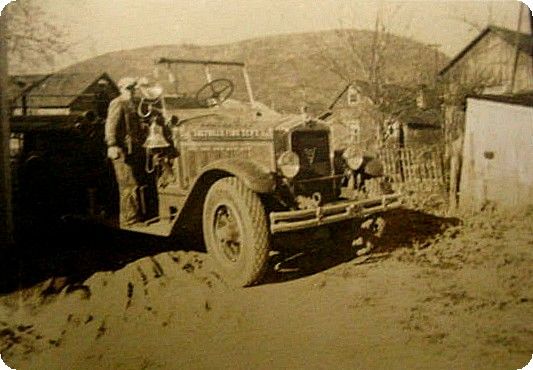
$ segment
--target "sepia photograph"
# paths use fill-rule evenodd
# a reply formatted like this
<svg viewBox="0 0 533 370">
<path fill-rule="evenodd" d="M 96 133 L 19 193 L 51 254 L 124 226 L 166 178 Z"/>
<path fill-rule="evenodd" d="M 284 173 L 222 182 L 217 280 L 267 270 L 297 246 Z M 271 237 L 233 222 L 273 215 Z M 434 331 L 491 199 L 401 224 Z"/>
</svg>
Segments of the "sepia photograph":
<svg viewBox="0 0 533 370">
<path fill-rule="evenodd" d="M 4 0 L 0 9 L 0 368 L 21 370 L 166 369 L 523 369 L 533 366 L 533 25 L 531 3 L 512 0 L 403 0 Z"/>
</svg>

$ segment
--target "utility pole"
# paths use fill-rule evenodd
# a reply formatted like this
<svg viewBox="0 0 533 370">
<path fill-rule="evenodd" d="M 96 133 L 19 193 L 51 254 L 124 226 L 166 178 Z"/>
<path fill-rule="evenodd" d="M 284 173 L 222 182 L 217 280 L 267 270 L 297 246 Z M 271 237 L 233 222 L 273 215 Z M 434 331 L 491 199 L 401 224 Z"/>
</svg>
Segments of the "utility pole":
<svg viewBox="0 0 533 370">
<path fill-rule="evenodd" d="M 10 151 L 9 145 L 10 141 L 10 129 L 8 113 L 7 98 L 8 73 L 7 68 L 7 41 L 5 36 L 7 31 L 6 17 L 5 14 L 0 17 L 0 253 L 5 252 L 14 242 L 14 233 L 11 178 Z"/>
<path fill-rule="evenodd" d="M 530 33 L 530 37 L 532 37 L 533 39 L 533 10 L 530 10 L 529 13 L 529 21 Z M 531 58 L 531 69 L 533 72 L 533 58 Z M 532 48 L 533 50 L 533 41 L 530 41 L 530 48 Z"/>
<path fill-rule="evenodd" d="M 521 26 L 524 4 L 519 1 L 519 11 L 516 34 L 515 43 L 515 55 L 512 70 L 511 77 L 511 81 L 509 91 L 510 94 L 514 93 L 515 86 L 516 82 L 516 74 L 518 66 L 520 53 L 519 45 Z"/>
<path fill-rule="evenodd" d="M 370 74 L 369 78 L 371 99 L 376 104 L 380 97 L 379 76 L 378 66 L 379 60 L 378 49 L 381 37 L 380 36 L 380 28 L 383 4 L 381 0 L 377 2 L 377 7 L 372 44 L 371 57 Z M 375 120 L 376 134 L 378 145 L 381 146 L 383 141 L 382 123 L 379 118 Z"/>
<path fill-rule="evenodd" d="M 432 82 L 433 88 L 436 84 L 436 80 L 437 81 L 440 63 L 439 62 L 439 48 L 443 45 L 439 44 L 428 44 L 427 46 L 433 50 L 434 52 L 434 62 L 433 60 L 434 68 L 433 75 L 431 79 L 431 84 Z"/>
</svg>

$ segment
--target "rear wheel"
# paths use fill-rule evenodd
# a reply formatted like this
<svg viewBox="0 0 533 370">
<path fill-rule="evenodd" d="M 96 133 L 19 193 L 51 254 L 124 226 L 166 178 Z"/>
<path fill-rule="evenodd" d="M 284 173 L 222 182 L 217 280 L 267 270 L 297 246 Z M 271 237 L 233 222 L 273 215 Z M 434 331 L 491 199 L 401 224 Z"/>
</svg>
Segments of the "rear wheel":
<svg viewBox="0 0 533 370">
<path fill-rule="evenodd" d="M 264 208 L 258 196 L 244 185 L 241 181 L 234 177 L 228 177 L 217 181 L 209 190 L 206 197 L 203 210 L 203 232 L 207 250 L 225 279 L 232 286 L 239 287 L 251 285 L 261 279 L 266 267 L 270 245 L 266 216 Z"/>
</svg>

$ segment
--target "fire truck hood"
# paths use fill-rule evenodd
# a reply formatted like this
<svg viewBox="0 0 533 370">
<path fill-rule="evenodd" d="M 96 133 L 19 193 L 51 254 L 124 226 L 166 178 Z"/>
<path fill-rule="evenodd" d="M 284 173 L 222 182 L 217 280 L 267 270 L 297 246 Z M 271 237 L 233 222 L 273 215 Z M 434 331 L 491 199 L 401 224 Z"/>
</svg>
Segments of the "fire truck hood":
<svg viewBox="0 0 533 370">
<path fill-rule="evenodd" d="M 209 108 L 187 109 L 167 109 L 168 113 L 177 116 L 185 129 L 238 129 L 281 130 L 285 131 L 290 129 L 299 125 L 303 125 L 305 121 L 301 114 L 281 114 L 261 103 L 257 102 L 252 106 L 249 104 L 234 100 L 229 100 L 218 106 Z"/>
</svg>

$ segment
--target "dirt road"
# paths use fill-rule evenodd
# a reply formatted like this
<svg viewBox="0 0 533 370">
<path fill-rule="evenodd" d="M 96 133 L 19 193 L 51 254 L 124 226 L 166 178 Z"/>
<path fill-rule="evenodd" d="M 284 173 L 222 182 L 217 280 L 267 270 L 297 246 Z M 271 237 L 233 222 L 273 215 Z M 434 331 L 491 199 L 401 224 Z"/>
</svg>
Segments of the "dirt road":
<svg viewBox="0 0 533 370">
<path fill-rule="evenodd" d="M 215 273 L 202 253 L 191 251 L 164 251 L 138 258 L 103 262 L 93 270 L 86 268 L 80 256 L 77 276 L 73 268 L 67 277 L 32 281 L 19 289 L 12 289 L 0 298 L 0 350 L 6 363 L 17 369 L 225 369 L 284 369 L 288 368 L 337 369 L 519 369 L 528 362 L 533 352 L 532 298 L 533 213 L 515 216 L 486 214 L 461 222 L 406 210 L 389 220 L 382 245 L 370 255 L 359 257 L 353 255 L 338 257 L 332 251 L 336 247 L 327 239 L 318 239 L 306 247 L 309 253 L 283 264 L 280 272 L 272 269 L 262 285 L 240 290 L 229 290 Z"/>
</svg>

